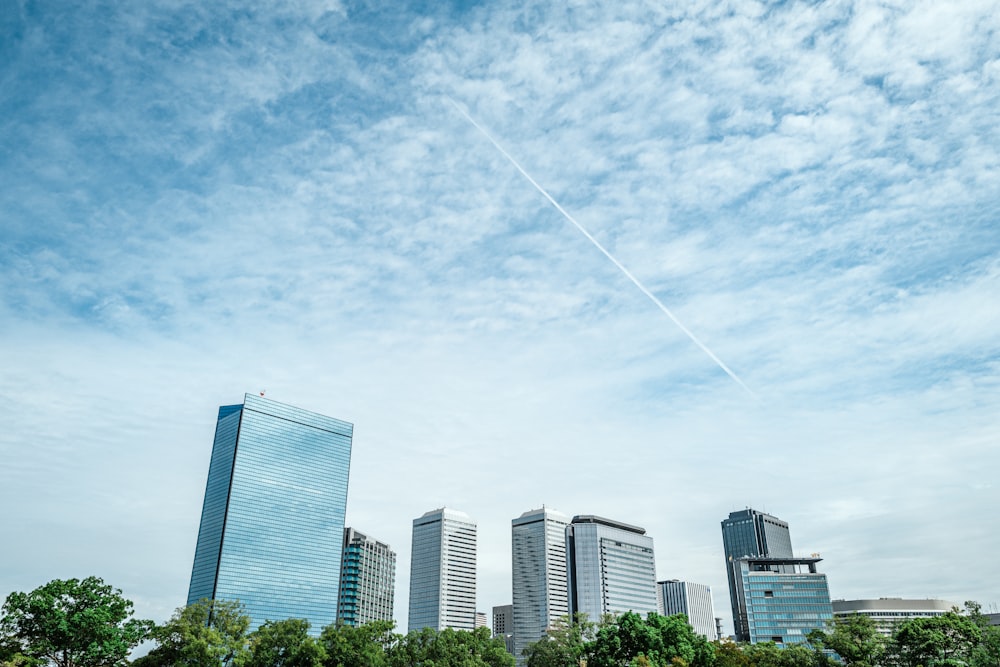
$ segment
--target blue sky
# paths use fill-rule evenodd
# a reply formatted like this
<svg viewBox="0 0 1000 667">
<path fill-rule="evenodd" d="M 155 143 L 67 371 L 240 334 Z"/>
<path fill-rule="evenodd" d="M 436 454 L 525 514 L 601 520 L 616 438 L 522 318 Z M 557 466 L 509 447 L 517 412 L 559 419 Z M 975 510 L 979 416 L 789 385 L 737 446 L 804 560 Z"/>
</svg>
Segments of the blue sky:
<svg viewBox="0 0 1000 667">
<path fill-rule="evenodd" d="M 789 521 L 796 551 L 822 553 L 834 597 L 936 597 L 1000 604 L 994 569 L 1000 391 L 1000 16 L 989 2 L 673 3 L 428 3 L 383 10 L 373 4 L 291 0 L 263 8 L 233 2 L 41 3 L 10 0 L 0 14 L 0 470 L 1 595 L 60 577 L 98 575 L 124 590 L 144 616 L 162 619 L 185 600 L 217 407 L 252 392 L 356 423 L 347 521 L 399 551 L 396 616 L 405 627 L 411 519 L 446 504 L 480 521 L 479 609 L 510 602 L 510 519 L 543 503 L 569 514 L 599 514 L 644 526 L 656 541 L 659 576 L 713 585 L 718 614 L 728 617 L 719 520 L 748 504 Z M 447 100 L 466 110 L 571 214 L 754 391 L 752 399 L 609 262 Z"/>
</svg>

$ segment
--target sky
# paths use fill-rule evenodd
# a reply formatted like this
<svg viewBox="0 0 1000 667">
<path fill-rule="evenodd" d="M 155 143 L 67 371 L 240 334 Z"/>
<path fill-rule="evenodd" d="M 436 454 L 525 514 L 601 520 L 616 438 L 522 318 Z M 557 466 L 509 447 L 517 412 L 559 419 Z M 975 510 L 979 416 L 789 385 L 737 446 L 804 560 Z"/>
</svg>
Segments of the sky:
<svg viewBox="0 0 1000 667">
<path fill-rule="evenodd" d="M 719 521 L 750 505 L 788 521 L 796 553 L 821 553 L 833 598 L 926 597 L 1000 605 L 996 561 L 1000 412 L 1000 16 L 993 2 L 837 1 L 374 3 L 301 0 L 193 3 L 180 0 L 43 2 L 5 0 L 0 5 L 0 597 L 60 578 L 100 576 L 134 601 L 138 616 L 164 621 L 186 598 L 217 411 L 253 392 L 355 424 L 347 522 L 397 550 L 396 620 L 405 629 L 412 519 L 443 505 L 467 512 L 479 522 L 478 604 L 481 611 L 510 602 L 510 520 L 543 504 L 569 514 L 596 514 L 641 526 L 655 539 L 658 576 L 710 584 L 718 615 L 730 619 Z M 748 389 L 736 382 L 569 220 L 574 219 Z M 480 125 L 567 214 L 561 213 L 469 119 Z"/>
</svg>

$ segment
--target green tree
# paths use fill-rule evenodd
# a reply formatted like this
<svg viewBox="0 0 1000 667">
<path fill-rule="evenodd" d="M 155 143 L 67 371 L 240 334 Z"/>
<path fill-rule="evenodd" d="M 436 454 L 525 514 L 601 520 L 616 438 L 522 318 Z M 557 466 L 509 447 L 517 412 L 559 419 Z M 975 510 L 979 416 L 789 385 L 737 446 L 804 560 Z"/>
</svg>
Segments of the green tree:
<svg viewBox="0 0 1000 667">
<path fill-rule="evenodd" d="M 102 667 L 126 664 L 129 652 L 148 635 L 153 622 L 132 618 L 133 603 L 122 597 L 121 591 L 105 584 L 99 577 L 89 577 L 84 579 L 54 580 L 28 593 L 13 592 L 8 596 L 0 612 L 0 642 L 6 653 L 5 662 L 24 665 L 45 662 L 61 667 Z"/>
<path fill-rule="evenodd" d="M 310 623 L 304 619 L 287 619 L 279 621 L 267 621 L 249 636 L 249 652 L 246 658 L 241 662 L 240 667 L 321 667 L 325 654 L 323 643 L 309 635 Z"/>
<path fill-rule="evenodd" d="M 714 650 L 714 667 L 751 667 L 750 661 L 740 645 L 728 639 L 723 639 L 713 642 Z"/>
<path fill-rule="evenodd" d="M 779 646 L 771 642 L 764 642 L 756 644 L 746 645 L 742 649 L 752 667 L 832 667 L 831 660 L 818 649 L 804 644 L 792 644 L 784 646 Z"/>
<path fill-rule="evenodd" d="M 324 667 L 386 667 L 388 663 L 388 653 L 399 640 L 399 636 L 393 633 L 394 623 L 390 621 L 377 621 L 360 626 L 330 625 L 323 629 L 320 638 L 325 654 L 323 661 Z"/>
<path fill-rule="evenodd" d="M 961 615 L 954 610 L 938 616 L 915 618 L 903 622 L 896 630 L 891 645 L 895 660 L 901 667 L 964 667 L 970 663 L 982 636 L 982 629 L 971 617 Z"/>
<path fill-rule="evenodd" d="M 593 638 L 596 631 L 596 625 L 588 620 L 585 613 L 577 613 L 571 622 L 570 616 L 565 616 L 555 621 L 544 637 L 538 641 L 526 646 L 523 653 L 528 667 L 578 667 L 581 658 L 585 656 L 588 644 Z"/>
<path fill-rule="evenodd" d="M 429 628 L 412 632 L 401 638 L 389 653 L 389 667 L 514 667 L 514 657 L 507 652 L 502 638 L 492 638 L 489 629 L 484 627 L 471 631 L 461 631 L 447 628 L 439 632 Z"/>
<path fill-rule="evenodd" d="M 587 661 L 589 667 L 624 667 L 645 662 L 654 667 L 713 667 L 715 647 L 692 629 L 685 615 L 681 614 L 666 617 L 651 612 L 644 621 L 637 613 L 627 612 L 599 628 L 594 639 L 587 647 Z"/>
<path fill-rule="evenodd" d="M 875 623 L 871 617 L 863 614 L 854 614 L 831 620 L 826 631 L 814 630 L 809 635 L 809 642 L 816 647 L 830 649 L 838 655 L 845 667 L 877 667 L 883 664 L 888 641 L 878 630 Z"/>
<path fill-rule="evenodd" d="M 153 630 L 152 637 L 158 645 L 145 656 L 135 661 L 136 667 L 171 667 L 175 665 L 184 665 L 188 667 L 213 667 L 237 665 L 247 659 L 250 618 L 238 601 L 203 600 L 178 609 L 171 619 Z"/>
<path fill-rule="evenodd" d="M 973 649 L 971 655 L 971 667 L 1000 667 L 1000 626 L 990 626 L 989 618 L 981 613 L 981 605 L 973 601 L 967 601 L 964 605 L 966 615 L 973 621 L 980 630 L 980 638 L 977 644 Z"/>
</svg>

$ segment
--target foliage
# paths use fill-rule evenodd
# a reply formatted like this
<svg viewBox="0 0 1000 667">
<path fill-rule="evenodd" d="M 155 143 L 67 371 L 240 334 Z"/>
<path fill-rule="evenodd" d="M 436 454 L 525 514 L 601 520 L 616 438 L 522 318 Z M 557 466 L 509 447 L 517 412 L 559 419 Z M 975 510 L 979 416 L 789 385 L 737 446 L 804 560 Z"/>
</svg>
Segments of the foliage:
<svg viewBox="0 0 1000 667">
<path fill-rule="evenodd" d="M 6 655 L 2 656 L 5 663 L 25 666 L 50 662 L 59 667 L 100 667 L 126 664 L 129 652 L 148 635 L 152 622 L 132 618 L 133 603 L 121 596 L 121 591 L 113 588 L 95 576 L 82 579 L 54 580 L 29 593 L 11 592 L 0 611 L 0 642 Z"/>
<path fill-rule="evenodd" d="M 846 667 L 875 667 L 882 664 L 887 648 L 887 639 L 879 632 L 873 619 L 869 616 L 861 614 L 853 614 L 848 616 L 835 618 L 830 621 L 827 631 L 815 630 L 809 634 L 809 642 L 815 646 L 829 649 L 835 652 Z"/>
<path fill-rule="evenodd" d="M 447 628 L 439 632 L 429 628 L 411 632 L 396 643 L 388 653 L 388 665 L 392 667 L 514 667 L 514 658 L 507 652 L 502 638 L 493 638 L 488 628 L 482 627 L 471 631 L 459 631 Z"/>
<path fill-rule="evenodd" d="M 823 654 L 819 647 L 812 648 L 804 644 L 793 644 L 785 646 L 779 646 L 771 642 L 763 642 L 756 644 L 744 646 L 743 650 L 752 667 L 830 667 L 834 664 L 830 658 Z"/>
<path fill-rule="evenodd" d="M 288 619 L 279 621 L 267 621 L 251 634 L 249 640 L 250 647 L 248 657 L 241 662 L 240 667 L 321 667 L 325 656 L 325 651 L 322 643 L 308 634 L 310 623 L 304 619 Z"/>
<path fill-rule="evenodd" d="M 951 611 L 939 616 L 915 618 L 903 622 L 896 631 L 891 645 L 895 660 L 900 667 L 964 667 L 969 664 L 982 635 L 982 630 L 972 618 Z"/>
<path fill-rule="evenodd" d="M 216 667 L 242 664 L 247 658 L 249 650 L 247 632 L 251 621 L 239 601 L 203 600 L 178 609 L 171 619 L 153 630 L 152 637 L 159 645 L 145 656 L 135 661 L 136 667 L 170 667 L 174 665 L 185 665 L 189 667 Z"/>
<path fill-rule="evenodd" d="M 645 663 L 653 667 L 713 667 L 715 647 L 691 628 L 684 614 L 666 617 L 651 612 L 644 621 L 637 613 L 628 612 L 599 628 L 594 639 L 587 647 L 587 663 L 589 667 L 624 667 Z"/>
<path fill-rule="evenodd" d="M 577 667 L 585 654 L 588 642 L 592 640 L 596 631 L 595 625 L 586 619 L 586 614 L 577 613 L 572 621 L 568 615 L 558 619 L 540 641 L 528 645 L 523 651 L 527 667 Z"/>
<path fill-rule="evenodd" d="M 392 632 L 395 625 L 389 621 L 378 621 L 357 627 L 331 625 L 325 628 L 320 637 L 320 642 L 324 649 L 325 654 L 323 662 L 324 667 L 386 667 L 388 663 L 388 653 L 400 638 Z"/>
</svg>

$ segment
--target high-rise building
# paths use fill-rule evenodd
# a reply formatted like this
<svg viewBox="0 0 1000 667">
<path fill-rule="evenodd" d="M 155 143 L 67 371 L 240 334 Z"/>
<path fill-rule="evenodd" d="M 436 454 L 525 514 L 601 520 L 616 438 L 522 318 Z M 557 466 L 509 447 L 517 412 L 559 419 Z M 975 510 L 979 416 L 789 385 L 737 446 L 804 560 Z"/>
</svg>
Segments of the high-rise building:
<svg viewBox="0 0 1000 667">
<path fill-rule="evenodd" d="M 504 639 L 506 650 L 513 655 L 514 652 L 513 635 L 513 605 L 493 606 L 493 637 L 500 637 Z"/>
<path fill-rule="evenodd" d="M 201 599 L 240 600 L 251 618 L 251 630 L 269 619 L 308 618 L 313 635 L 335 621 L 353 429 L 352 424 L 249 394 L 240 405 L 220 406 L 188 596 L 188 605 Z"/>
<path fill-rule="evenodd" d="M 868 616 L 873 620 L 876 628 L 883 636 L 891 637 L 902 622 L 915 618 L 940 616 L 960 606 L 956 603 L 938 599 L 922 599 L 880 598 L 878 599 L 832 600 L 832 609 L 835 619 L 858 614 Z"/>
<path fill-rule="evenodd" d="M 743 587 L 738 579 L 740 572 L 736 558 L 752 557 L 792 558 L 793 555 L 788 524 L 774 516 L 748 508 L 741 511 L 731 512 L 728 518 L 721 522 L 735 634 L 737 641 L 745 642 L 749 641 L 749 630 L 745 610 L 745 605 L 741 599 Z"/>
<path fill-rule="evenodd" d="M 412 631 L 428 627 L 440 630 L 446 628 L 474 630 L 476 617 L 476 524 L 467 514 L 446 508 L 440 508 L 426 513 L 413 521 L 408 628 Z"/>
<path fill-rule="evenodd" d="M 764 558 L 744 557 L 733 560 L 739 572 L 737 579 L 741 586 L 741 617 L 746 618 L 747 641 L 751 643 L 768 642 L 784 645 L 803 643 L 812 629 L 825 629 L 833 615 L 826 575 L 817 572 L 816 564 L 821 558 Z"/>
<path fill-rule="evenodd" d="M 374 539 L 352 528 L 345 528 L 344 533 L 340 588 L 337 613 L 338 625 L 358 626 L 375 621 L 391 621 L 393 617 L 396 555 L 389 545 Z"/>
<path fill-rule="evenodd" d="M 590 620 L 598 621 L 604 614 L 619 614 L 629 611 L 645 614 L 657 611 L 654 551 L 652 538 L 645 535 L 645 530 L 635 526 L 591 515 L 575 516 L 566 530 L 570 614 L 585 613 Z"/>
<path fill-rule="evenodd" d="M 514 654 L 519 664 L 523 663 L 522 652 L 527 645 L 540 640 L 553 622 L 569 613 L 566 550 L 566 529 L 570 522 L 569 517 L 551 509 L 543 508 L 526 512 L 512 521 L 512 581 Z"/>
<path fill-rule="evenodd" d="M 657 581 L 657 595 L 661 615 L 685 614 L 694 631 L 712 641 L 719 638 L 717 634 L 711 588 L 707 585 L 675 580 Z"/>
</svg>

